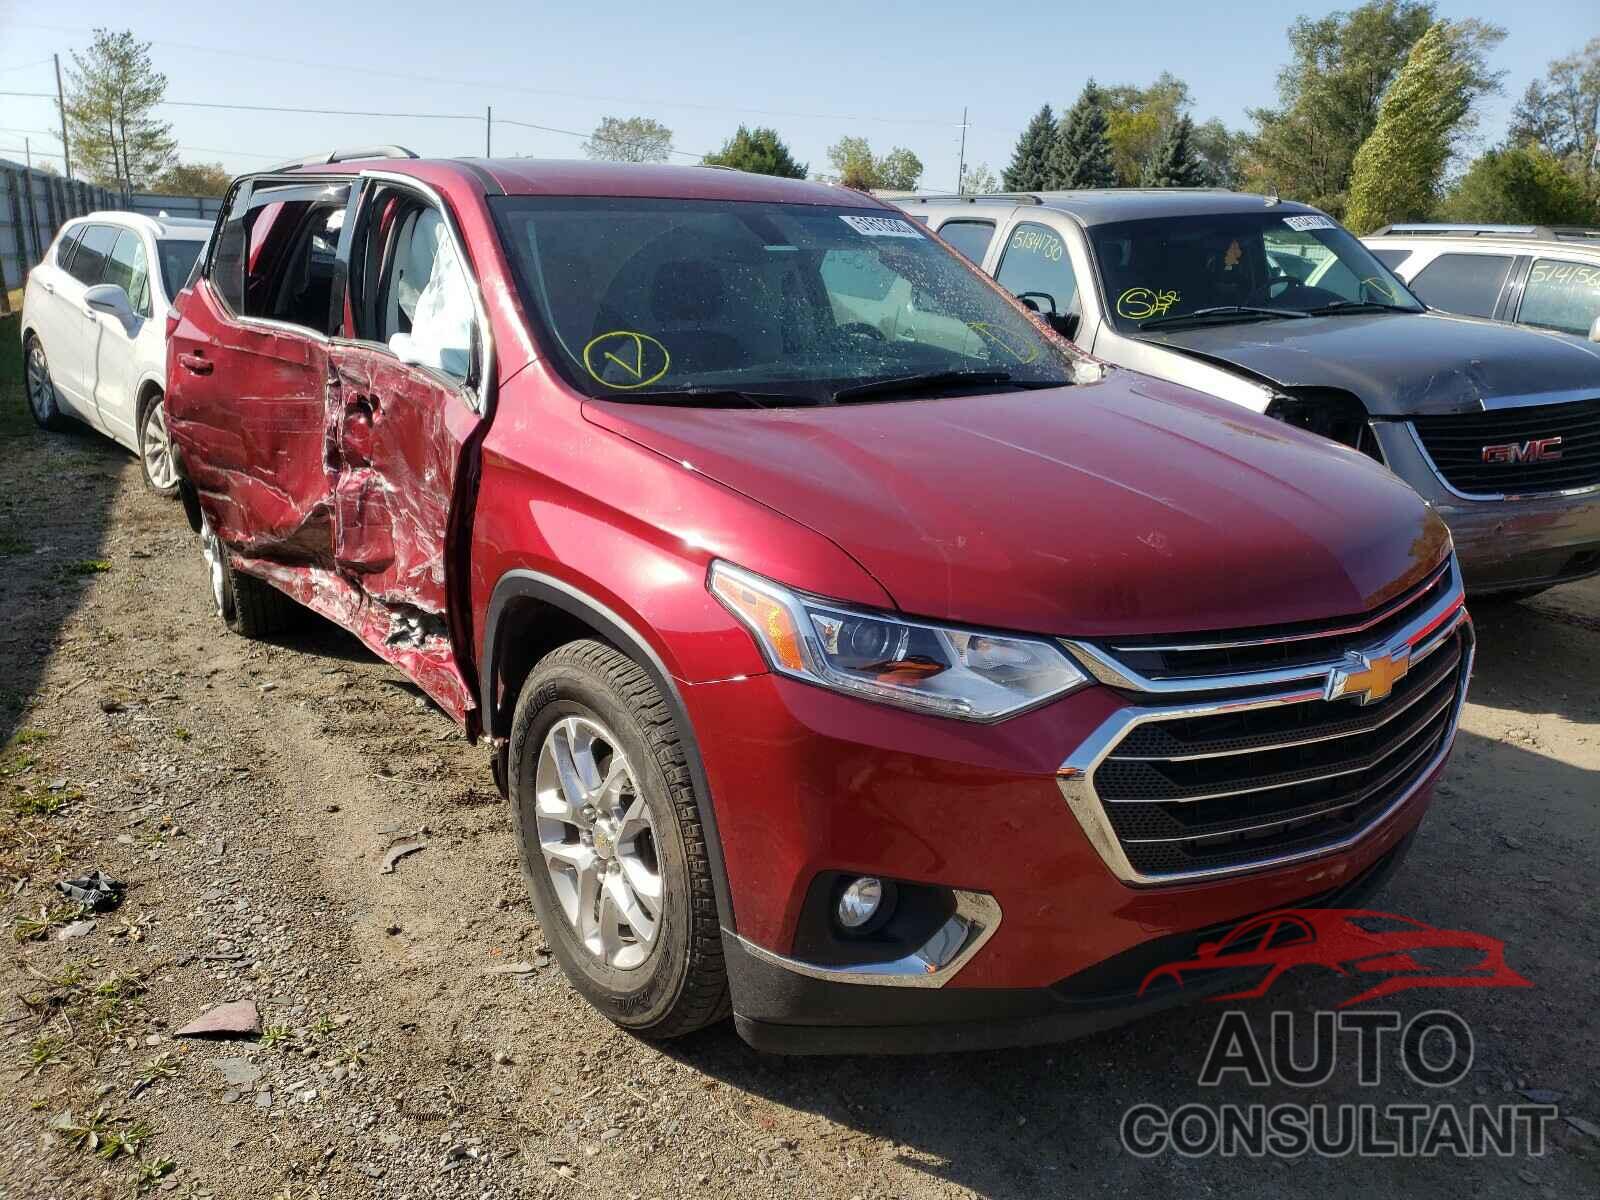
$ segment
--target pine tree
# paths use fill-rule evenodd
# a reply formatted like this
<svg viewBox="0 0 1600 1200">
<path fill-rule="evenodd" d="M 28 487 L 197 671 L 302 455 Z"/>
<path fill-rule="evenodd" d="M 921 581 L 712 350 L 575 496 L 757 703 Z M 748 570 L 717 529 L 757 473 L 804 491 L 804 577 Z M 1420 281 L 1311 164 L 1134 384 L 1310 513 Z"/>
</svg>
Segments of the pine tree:
<svg viewBox="0 0 1600 1200">
<path fill-rule="evenodd" d="M 1462 124 L 1468 117 L 1474 95 L 1462 27 L 1439 20 L 1419 38 L 1381 104 L 1376 125 L 1355 156 L 1345 224 L 1360 235 L 1389 222 L 1429 218 L 1437 201 L 1440 183 Z"/>
<path fill-rule="evenodd" d="M 1198 161 L 1193 148 L 1193 123 L 1186 114 L 1173 122 L 1145 165 L 1140 181 L 1141 186 L 1154 188 L 1203 186 L 1206 180 L 1206 173 Z"/>
<path fill-rule="evenodd" d="M 1056 120 L 1049 104 L 1045 104 L 1032 119 L 1019 138 L 1011 163 L 1002 173 L 1002 187 L 1009 192 L 1023 192 L 1040 190 L 1049 186 L 1051 153 L 1056 135 Z"/>
<path fill-rule="evenodd" d="M 1108 188 L 1116 186 L 1116 176 L 1101 90 L 1091 78 L 1077 102 L 1059 124 L 1051 155 L 1046 187 L 1059 189 L 1092 188 Z"/>
</svg>

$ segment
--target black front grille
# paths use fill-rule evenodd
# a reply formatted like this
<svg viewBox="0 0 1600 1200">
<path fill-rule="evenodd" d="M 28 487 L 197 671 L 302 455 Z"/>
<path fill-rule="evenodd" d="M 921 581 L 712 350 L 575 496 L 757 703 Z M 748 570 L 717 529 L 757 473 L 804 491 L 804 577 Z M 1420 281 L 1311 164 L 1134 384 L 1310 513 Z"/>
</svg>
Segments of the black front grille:
<svg viewBox="0 0 1600 1200">
<path fill-rule="evenodd" d="M 1317 700 L 1147 722 L 1132 727 L 1094 771 L 1092 783 L 1130 865 L 1141 874 L 1160 875 L 1244 865 L 1343 841 L 1369 824 L 1422 776 L 1449 738 L 1456 715 L 1471 633 L 1465 625 L 1418 663 L 1384 700 L 1366 706 L 1353 699 Z"/>
<path fill-rule="evenodd" d="M 1338 660 L 1349 650 L 1368 649 L 1414 621 L 1449 592 L 1454 583 L 1449 560 L 1416 585 L 1375 612 L 1331 620 L 1233 630 L 1179 639 L 1121 640 L 1109 648 L 1118 663 L 1152 680 L 1190 679 L 1279 669 Z"/>
<path fill-rule="evenodd" d="M 1430 457 L 1445 480 L 1458 491 L 1474 495 L 1533 494 L 1600 485 L 1600 397 L 1571 403 L 1495 410 L 1481 413 L 1415 418 L 1413 424 Z M 1503 450 L 1489 452 L 1504 461 L 1485 461 L 1486 447 L 1524 447 L 1550 438 L 1560 438 L 1558 458 L 1544 458 L 1534 461 L 1509 461 L 1516 456 Z"/>
</svg>

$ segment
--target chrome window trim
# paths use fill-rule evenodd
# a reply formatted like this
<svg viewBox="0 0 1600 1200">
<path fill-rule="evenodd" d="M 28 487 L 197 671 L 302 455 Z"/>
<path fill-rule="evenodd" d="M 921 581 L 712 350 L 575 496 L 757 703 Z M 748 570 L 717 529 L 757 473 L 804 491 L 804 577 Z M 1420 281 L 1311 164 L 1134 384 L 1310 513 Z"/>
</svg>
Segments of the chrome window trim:
<svg viewBox="0 0 1600 1200">
<path fill-rule="evenodd" d="M 758 960 L 806 977 L 841 983 L 895 987 L 940 988 L 953 979 L 992 937 L 1001 924 L 1002 912 L 995 898 L 985 893 L 955 890 L 955 913 L 924 945 L 898 959 L 839 966 L 813 963 L 781 955 L 729 930 L 723 929 Z"/>
<path fill-rule="evenodd" d="M 1475 502 L 1499 502 L 1586 496 L 1600 491 L 1600 483 L 1575 488 L 1536 492 L 1514 493 L 1470 493 L 1459 490 L 1448 481 L 1427 450 L 1413 421 L 1405 421 L 1405 426 L 1424 462 L 1440 485 L 1453 496 L 1459 499 Z M 1585 394 L 1585 399 L 1595 399 L 1595 395 Z"/>
<path fill-rule="evenodd" d="M 1339 663 L 1329 662 L 1314 671 L 1323 678 L 1318 686 L 1268 694 L 1150 706 L 1128 705 L 1109 715 L 1057 770 L 1057 783 L 1065 802 L 1107 868 L 1120 881 L 1131 886 L 1158 886 L 1191 883 L 1271 870 L 1341 852 L 1355 846 L 1400 811 L 1425 786 L 1448 755 L 1454 743 L 1471 676 L 1476 647 L 1469 636 L 1446 732 L 1439 750 L 1403 792 L 1350 836 L 1314 847 L 1240 863 L 1175 872 L 1147 873 L 1134 868 L 1093 785 L 1094 772 L 1133 729 L 1146 723 L 1230 713 L 1328 700 L 1328 675 Z M 1452 559 L 1452 585 L 1448 595 L 1385 644 L 1393 650 L 1410 647 L 1409 661 L 1413 667 L 1427 659 L 1461 628 L 1471 629 L 1459 568 Z M 1143 681 L 1147 686 L 1125 685 L 1157 694 L 1211 690 L 1261 688 L 1283 683 L 1284 672 L 1258 672 L 1201 680 Z M 1307 677 L 1297 670 L 1291 682 Z"/>
</svg>

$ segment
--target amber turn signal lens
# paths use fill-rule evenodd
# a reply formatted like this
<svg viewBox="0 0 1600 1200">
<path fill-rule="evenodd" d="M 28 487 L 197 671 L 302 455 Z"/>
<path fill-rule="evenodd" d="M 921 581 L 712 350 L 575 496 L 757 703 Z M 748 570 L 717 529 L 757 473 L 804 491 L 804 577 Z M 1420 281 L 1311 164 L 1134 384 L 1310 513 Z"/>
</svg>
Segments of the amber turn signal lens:
<svg viewBox="0 0 1600 1200">
<path fill-rule="evenodd" d="M 764 636 L 766 644 L 780 667 L 800 672 L 805 666 L 800 643 L 800 634 L 792 614 L 786 605 L 726 573 L 717 573 L 712 576 L 712 589 L 719 598 Z"/>
</svg>

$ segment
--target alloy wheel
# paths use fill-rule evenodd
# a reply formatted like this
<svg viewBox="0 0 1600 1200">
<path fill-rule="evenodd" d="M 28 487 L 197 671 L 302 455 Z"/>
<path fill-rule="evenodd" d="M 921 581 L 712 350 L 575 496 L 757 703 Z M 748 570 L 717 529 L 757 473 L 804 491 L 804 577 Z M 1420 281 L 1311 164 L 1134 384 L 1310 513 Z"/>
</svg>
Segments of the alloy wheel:
<svg viewBox="0 0 1600 1200">
<path fill-rule="evenodd" d="M 662 881 L 653 816 L 617 738 L 599 722 L 585 717 L 563 717 L 549 731 L 540 750 L 535 777 L 537 837 L 555 895 L 584 948 L 608 967 L 629 971 L 645 964 L 656 941 L 662 910 Z"/>
<path fill-rule="evenodd" d="M 164 491 L 174 486 L 177 481 L 170 438 L 165 421 L 163 400 L 156 400 L 148 413 L 143 427 L 142 454 L 147 473 L 152 484 L 156 489 Z"/>
<path fill-rule="evenodd" d="M 201 521 L 200 540 L 202 553 L 208 568 L 213 598 L 217 614 L 224 615 L 225 581 L 223 551 L 220 541 L 209 522 L 209 518 L 203 515 Z"/>
<path fill-rule="evenodd" d="M 30 349 L 27 365 L 27 392 L 36 418 L 42 423 L 46 421 L 54 414 L 54 392 L 43 350 L 35 341 Z"/>
</svg>

